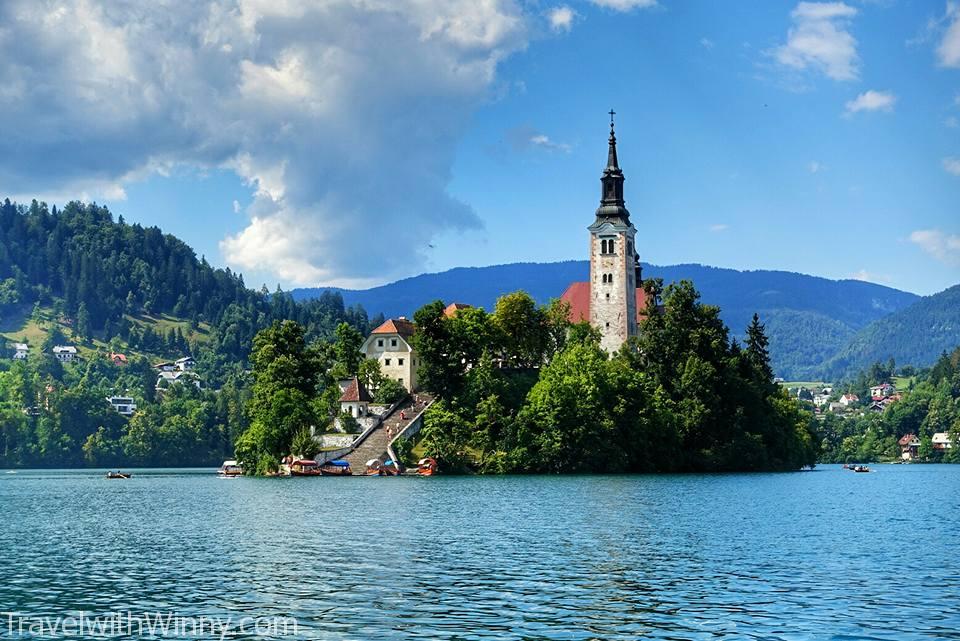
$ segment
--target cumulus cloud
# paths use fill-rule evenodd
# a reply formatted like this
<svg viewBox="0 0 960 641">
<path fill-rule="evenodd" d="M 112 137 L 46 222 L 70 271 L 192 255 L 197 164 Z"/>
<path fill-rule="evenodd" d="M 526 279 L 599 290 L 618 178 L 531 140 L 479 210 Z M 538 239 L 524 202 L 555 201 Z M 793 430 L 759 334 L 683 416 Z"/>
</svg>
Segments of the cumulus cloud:
<svg viewBox="0 0 960 641">
<path fill-rule="evenodd" d="M 519 152 L 538 149 L 568 153 L 572 150 L 571 144 L 555 141 L 546 134 L 528 125 L 523 125 L 506 131 L 506 140 L 512 149 Z"/>
<path fill-rule="evenodd" d="M 847 114 L 852 114 L 863 111 L 877 111 L 892 112 L 897 99 L 895 95 L 890 92 L 882 91 L 869 90 L 860 94 L 854 99 L 845 103 L 845 109 Z"/>
<path fill-rule="evenodd" d="M 775 49 L 772 53 L 779 63 L 792 69 L 818 71 L 835 80 L 853 80 L 859 76 L 859 60 L 856 40 L 849 31 L 849 22 L 858 13 L 857 9 L 842 2 L 800 2 L 790 14 L 794 25 L 788 30 L 787 43 Z"/>
<path fill-rule="evenodd" d="M 709 226 L 709 230 L 714 233 L 719 233 L 725 231 L 729 229 L 729 225 L 725 224 L 714 224 Z"/>
<path fill-rule="evenodd" d="M 567 5 L 552 8 L 547 13 L 547 18 L 553 30 L 559 32 L 568 32 L 571 30 L 576 13 Z"/>
<path fill-rule="evenodd" d="M 937 49 L 937 55 L 939 63 L 944 67 L 960 68 L 960 3 L 954 2 L 948 2 L 946 14 L 944 20 L 947 24 L 943 37 Z"/>
<path fill-rule="evenodd" d="M 379 281 L 419 266 L 432 234 L 482 226 L 475 212 L 446 193 L 456 144 L 473 110 L 490 96 L 499 61 L 527 44 L 526 19 L 513 0 L 332 0 L 321 4 L 305 0 L 168 0 L 162 3 L 109 3 L 102 0 L 65 0 L 55 3 L 9 0 L 0 3 L 0 106 L 5 132 L 0 139 L 0 189 L 8 193 L 120 194 L 124 182 L 179 165 L 198 168 L 229 167 L 254 189 L 249 226 L 220 245 L 231 267 L 273 272 L 286 282 L 344 284 Z M 377 239 L 389 240 L 391 251 L 383 251 Z"/>
<path fill-rule="evenodd" d="M 657 0 L 588 0 L 593 4 L 597 6 L 623 12 L 629 11 L 640 8 L 649 8 L 657 6 Z"/>
<path fill-rule="evenodd" d="M 954 157 L 947 157 L 942 160 L 942 165 L 945 171 L 956 176 L 960 176 L 960 158 Z"/>
<path fill-rule="evenodd" d="M 940 230 L 933 229 L 929 230 L 918 230 L 911 233 L 910 241 L 917 245 L 925 252 L 945 264 L 953 266 L 960 266 L 960 236 L 946 233 Z"/>
</svg>

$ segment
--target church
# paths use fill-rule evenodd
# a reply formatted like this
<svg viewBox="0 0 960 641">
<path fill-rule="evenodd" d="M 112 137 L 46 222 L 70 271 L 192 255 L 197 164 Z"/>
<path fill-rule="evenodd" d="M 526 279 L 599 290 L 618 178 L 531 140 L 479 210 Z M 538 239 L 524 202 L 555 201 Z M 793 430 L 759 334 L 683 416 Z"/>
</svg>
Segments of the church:
<svg viewBox="0 0 960 641">
<path fill-rule="evenodd" d="M 640 262 L 635 243 L 636 228 L 631 222 L 624 198 L 624 176 L 618 161 L 613 115 L 611 110 L 607 165 L 601 175 L 601 197 L 594 221 L 588 228 L 590 265 L 589 282 L 571 283 L 560 298 L 570 305 L 570 322 L 587 321 L 601 332 L 601 346 L 610 353 L 617 351 L 631 337 L 637 335 L 639 322 L 643 317 L 647 302 L 642 283 Z"/>
</svg>

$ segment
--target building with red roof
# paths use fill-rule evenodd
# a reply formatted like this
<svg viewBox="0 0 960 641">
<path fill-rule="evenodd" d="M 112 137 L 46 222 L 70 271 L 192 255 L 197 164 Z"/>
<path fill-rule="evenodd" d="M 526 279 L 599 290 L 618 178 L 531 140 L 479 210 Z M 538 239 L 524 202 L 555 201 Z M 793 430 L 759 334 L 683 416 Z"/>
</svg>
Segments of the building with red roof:
<svg viewBox="0 0 960 641">
<path fill-rule="evenodd" d="M 360 418 L 367 415 L 369 403 L 373 400 L 370 394 L 364 385 L 356 376 L 341 382 L 344 390 L 339 400 L 341 411 L 347 413 L 356 418 Z"/>
</svg>

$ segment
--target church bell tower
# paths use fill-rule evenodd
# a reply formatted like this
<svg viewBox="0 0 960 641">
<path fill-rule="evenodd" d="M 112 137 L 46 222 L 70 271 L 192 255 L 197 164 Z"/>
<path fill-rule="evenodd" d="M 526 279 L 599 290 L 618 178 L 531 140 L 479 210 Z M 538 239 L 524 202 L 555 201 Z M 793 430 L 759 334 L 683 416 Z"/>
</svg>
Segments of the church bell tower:
<svg viewBox="0 0 960 641">
<path fill-rule="evenodd" d="M 635 228 L 630 221 L 623 194 L 624 175 L 618 163 L 613 117 L 616 113 L 611 110 L 607 165 L 601 176 L 601 199 L 594 223 L 588 227 L 590 235 L 590 324 L 601 332 L 601 346 L 610 353 L 617 351 L 629 337 L 637 335 L 637 289 L 641 281 L 639 257 L 635 247 Z"/>
</svg>

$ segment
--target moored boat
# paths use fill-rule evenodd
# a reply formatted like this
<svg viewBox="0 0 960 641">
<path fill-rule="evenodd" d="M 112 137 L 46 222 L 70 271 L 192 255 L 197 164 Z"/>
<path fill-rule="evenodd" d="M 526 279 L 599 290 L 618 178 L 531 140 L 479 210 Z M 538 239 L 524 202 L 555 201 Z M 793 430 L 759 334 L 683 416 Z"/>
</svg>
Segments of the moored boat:
<svg viewBox="0 0 960 641">
<path fill-rule="evenodd" d="M 385 461 L 381 467 L 381 475 L 390 476 L 396 476 L 401 474 L 399 463 L 395 461 L 389 459 Z"/>
<path fill-rule="evenodd" d="M 238 477 L 244 475 L 243 467 L 235 460 L 225 460 L 218 471 L 218 475 L 225 478 Z"/>
<path fill-rule="evenodd" d="M 322 473 L 316 461 L 311 459 L 294 459 L 290 465 L 290 476 L 320 476 Z"/>
<path fill-rule="evenodd" d="M 418 465 L 417 474 L 421 476 L 433 476 L 437 471 L 437 461 L 431 457 L 427 457 L 419 460 Z"/>
<path fill-rule="evenodd" d="M 369 459 L 365 464 L 365 475 L 370 476 L 378 476 L 383 475 L 382 469 L 383 465 L 381 459 Z"/>
<path fill-rule="evenodd" d="M 326 462 L 320 466 L 321 474 L 327 476 L 343 476 L 352 475 L 352 471 L 348 461 L 338 459 Z"/>
</svg>

